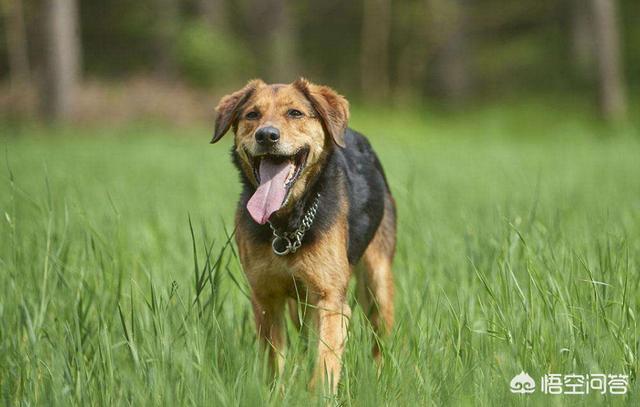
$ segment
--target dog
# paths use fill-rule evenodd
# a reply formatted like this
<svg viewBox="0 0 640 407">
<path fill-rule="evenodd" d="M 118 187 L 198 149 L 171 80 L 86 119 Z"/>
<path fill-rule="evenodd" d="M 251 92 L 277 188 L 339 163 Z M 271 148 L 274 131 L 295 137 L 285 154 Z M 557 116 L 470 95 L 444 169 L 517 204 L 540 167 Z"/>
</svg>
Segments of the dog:
<svg viewBox="0 0 640 407">
<path fill-rule="evenodd" d="M 312 324 L 318 335 L 317 359 L 310 385 L 314 387 L 318 381 L 335 393 L 341 373 L 341 363 L 351 311 L 347 301 L 348 284 L 352 273 L 357 275 L 358 298 L 375 331 L 373 355 L 379 361 L 380 349 L 377 339 L 389 333 L 392 327 L 394 290 L 392 266 L 396 243 L 396 207 L 380 161 L 366 138 L 348 127 L 349 105 L 346 99 L 327 86 L 320 86 L 301 78 L 290 84 L 267 84 L 261 80 L 253 80 L 241 89 L 222 98 L 216 108 L 215 130 L 211 143 L 216 143 L 232 128 L 235 135 L 232 158 L 239 171 L 243 187 L 236 213 L 236 240 L 239 256 L 251 290 L 251 298 L 258 337 L 269 353 L 269 364 L 275 373 L 282 372 L 285 352 L 284 316 L 287 305 L 292 319 L 298 326 Z M 306 304 L 304 316 L 300 313 L 300 304 Z"/>
</svg>

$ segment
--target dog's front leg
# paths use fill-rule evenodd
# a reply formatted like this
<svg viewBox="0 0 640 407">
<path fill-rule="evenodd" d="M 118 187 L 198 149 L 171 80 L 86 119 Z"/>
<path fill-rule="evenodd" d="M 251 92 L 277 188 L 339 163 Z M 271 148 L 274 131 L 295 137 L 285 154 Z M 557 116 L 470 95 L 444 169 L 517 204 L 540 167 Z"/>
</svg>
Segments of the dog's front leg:
<svg viewBox="0 0 640 407">
<path fill-rule="evenodd" d="M 285 344 L 283 318 L 285 301 L 285 297 L 271 297 L 261 298 L 254 295 L 252 302 L 258 337 L 266 351 L 268 352 L 270 369 L 273 374 L 281 374 L 284 368 L 285 350 Z"/>
<path fill-rule="evenodd" d="M 343 296 L 326 296 L 318 301 L 316 305 L 316 311 L 318 327 L 318 352 L 314 375 L 311 384 L 314 388 L 318 382 L 328 385 L 334 394 L 337 390 L 337 386 L 340 378 L 341 368 L 341 361 L 347 337 L 347 332 L 349 320 L 351 313 L 350 307 Z"/>
</svg>

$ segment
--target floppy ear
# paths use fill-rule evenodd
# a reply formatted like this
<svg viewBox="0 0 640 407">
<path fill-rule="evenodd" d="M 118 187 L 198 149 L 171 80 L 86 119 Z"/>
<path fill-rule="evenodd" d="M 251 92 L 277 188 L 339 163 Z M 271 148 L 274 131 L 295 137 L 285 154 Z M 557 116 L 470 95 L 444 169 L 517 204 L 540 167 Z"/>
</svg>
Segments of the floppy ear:
<svg viewBox="0 0 640 407">
<path fill-rule="evenodd" d="M 349 104 L 347 100 L 332 89 L 326 86 L 315 85 L 303 78 L 299 78 L 292 85 L 302 92 L 310 102 L 320 117 L 325 130 L 332 138 L 337 145 L 344 148 L 346 146 L 344 136 L 348 124 L 349 116 Z"/>
<path fill-rule="evenodd" d="M 258 87 L 265 83 L 260 80 L 252 80 L 243 88 L 231 94 L 225 96 L 221 99 L 216 108 L 215 130 L 211 143 L 215 143 L 219 140 L 228 132 L 229 128 L 237 122 L 239 111 L 252 95 Z"/>
</svg>

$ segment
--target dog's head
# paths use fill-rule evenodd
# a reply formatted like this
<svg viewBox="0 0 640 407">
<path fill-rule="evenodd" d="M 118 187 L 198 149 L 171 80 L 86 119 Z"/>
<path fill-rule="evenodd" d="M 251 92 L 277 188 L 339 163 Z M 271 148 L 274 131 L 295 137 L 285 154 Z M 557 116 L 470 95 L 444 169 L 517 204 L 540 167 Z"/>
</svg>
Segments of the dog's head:
<svg viewBox="0 0 640 407">
<path fill-rule="evenodd" d="M 216 142 L 232 128 L 235 134 L 235 149 L 241 169 L 256 189 L 246 207 L 255 221 L 261 224 L 266 223 L 273 213 L 292 205 L 301 197 L 320 171 L 331 148 L 345 146 L 344 136 L 349 116 L 349 109 L 347 100 L 328 87 L 313 84 L 304 79 L 299 79 L 290 84 L 266 84 L 260 80 L 253 80 L 240 90 L 222 98 L 216 109 L 217 113 L 212 143 Z"/>
</svg>

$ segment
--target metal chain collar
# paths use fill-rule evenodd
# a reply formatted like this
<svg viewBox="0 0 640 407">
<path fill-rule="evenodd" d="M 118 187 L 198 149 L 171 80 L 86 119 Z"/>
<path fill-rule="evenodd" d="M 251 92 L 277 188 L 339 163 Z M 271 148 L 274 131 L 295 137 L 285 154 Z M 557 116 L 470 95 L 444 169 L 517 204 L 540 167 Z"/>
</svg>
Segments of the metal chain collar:
<svg viewBox="0 0 640 407">
<path fill-rule="evenodd" d="M 272 249 L 275 254 L 281 256 L 296 252 L 302 244 L 302 240 L 305 234 L 311 227 L 316 215 L 319 203 L 320 194 L 317 193 L 312 204 L 304 215 L 297 229 L 291 232 L 287 232 L 279 233 L 273 225 L 269 221 L 269 225 L 273 233 L 272 245 Z"/>
</svg>

